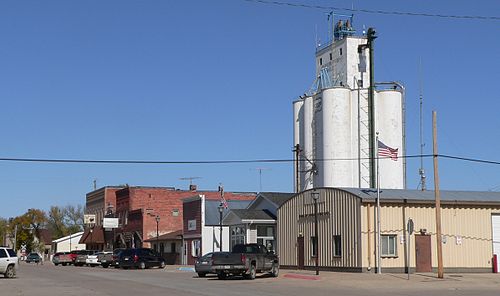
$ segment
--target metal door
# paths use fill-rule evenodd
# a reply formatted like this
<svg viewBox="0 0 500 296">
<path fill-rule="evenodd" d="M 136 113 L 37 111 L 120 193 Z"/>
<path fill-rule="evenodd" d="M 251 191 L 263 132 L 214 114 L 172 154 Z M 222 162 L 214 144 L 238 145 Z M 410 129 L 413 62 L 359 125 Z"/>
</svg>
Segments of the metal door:
<svg viewBox="0 0 500 296">
<path fill-rule="evenodd" d="M 298 269 L 304 269 L 304 238 L 303 236 L 299 236 L 298 238 L 297 236 L 297 265 Z"/>
<path fill-rule="evenodd" d="M 500 270 L 500 215 L 496 214 L 498 215 L 492 215 L 492 232 L 493 248 L 493 252 L 494 256 L 496 253 L 497 257 L 497 270 Z"/>
<path fill-rule="evenodd" d="M 415 235 L 416 265 L 416 272 L 432 272 L 431 255 L 431 235 Z"/>
</svg>

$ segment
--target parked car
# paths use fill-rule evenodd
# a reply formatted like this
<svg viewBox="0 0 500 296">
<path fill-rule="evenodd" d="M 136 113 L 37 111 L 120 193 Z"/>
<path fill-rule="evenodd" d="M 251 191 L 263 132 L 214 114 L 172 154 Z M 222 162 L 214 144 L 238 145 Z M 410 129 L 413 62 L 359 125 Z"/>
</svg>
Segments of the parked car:
<svg viewBox="0 0 500 296">
<path fill-rule="evenodd" d="M 18 259 L 16 254 L 15 251 L 9 248 L 4 247 L 0 247 L 0 274 L 2 274 L 7 278 L 12 278 L 16 276 L 16 272 L 18 268 Z"/>
<path fill-rule="evenodd" d="M 87 264 L 87 257 L 90 255 L 96 254 L 98 251 L 94 250 L 84 250 L 80 251 L 75 260 L 74 263 L 75 266 L 82 266 Z"/>
<path fill-rule="evenodd" d="M 145 269 L 146 268 L 157 266 L 160 268 L 164 268 L 166 264 L 164 259 L 155 251 L 149 248 L 137 248 L 133 249 L 126 249 L 121 252 L 119 258 L 119 266 L 124 269 L 133 268 Z"/>
<path fill-rule="evenodd" d="M 59 259 L 61 255 L 69 254 L 66 252 L 59 252 L 55 253 L 52 257 L 52 263 L 56 266 L 60 264 L 60 260 Z"/>
<path fill-rule="evenodd" d="M 215 253 L 211 252 L 213 253 L 208 253 L 196 260 L 195 265 L 195 271 L 198 275 L 200 277 L 204 277 L 208 274 L 211 273 L 215 273 L 212 269 L 212 257 Z M 219 253 L 221 252 L 216 252 Z"/>
<path fill-rule="evenodd" d="M 86 258 L 86 265 L 89 266 L 93 267 L 97 266 L 101 264 L 98 260 L 98 254 L 103 252 L 97 252 L 96 250 L 96 252 L 92 254 L 88 254 Z"/>
<path fill-rule="evenodd" d="M 257 273 L 269 272 L 273 277 L 277 277 L 279 273 L 279 263 L 278 258 L 273 251 L 269 251 L 266 247 L 260 244 L 239 244 L 234 246 L 231 253 L 224 252 L 220 253 L 214 253 L 212 257 L 212 271 L 216 273 L 219 279 L 225 279 L 230 275 L 241 275 L 248 279 L 255 279 Z"/>
<path fill-rule="evenodd" d="M 69 264 L 74 264 L 76 259 L 78 255 L 85 251 L 86 250 L 73 250 L 71 252 L 59 255 L 59 264 L 65 266 Z"/>
<path fill-rule="evenodd" d="M 119 267 L 119 254 L 125 249 L 119 248 L 113 250 L 113 252 L 103 252 L 98 254 L 98 260 L 103 268 L 106 268 L 110 266 L 117 268 Z"/>
<path fill-rule="evenodd" d="M 26 258 L 25 262 L 28 263 L 33 263 L 31 262 L 38 263 L 42 261 L 42 260 L 41 256 L 37 253 L 32 253 L 34 252 L 30 253 L 29 254 Z"/>
</svg>

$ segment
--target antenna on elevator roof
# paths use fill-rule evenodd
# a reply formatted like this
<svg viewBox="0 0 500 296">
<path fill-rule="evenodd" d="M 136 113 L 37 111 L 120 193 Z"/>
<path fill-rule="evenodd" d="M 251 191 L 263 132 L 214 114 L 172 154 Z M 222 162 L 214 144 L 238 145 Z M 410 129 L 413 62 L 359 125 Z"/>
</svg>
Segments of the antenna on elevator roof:
<svg viewBox="0 0 500 296">
<path fill-rule="evenodd" d="M 420 115 L 420 166 L 419 170 L 420 180 L 419 186 L 423 192 L 424 191 L 426 190 L 426 179 L 424 167 L 423 156 L 425 144 L 424 139 L 424 135 L 423 112 L 423 92 L 422 69 L 422 61 L 420 57 L 419 64 L 419 87 Z"/>
</svg>

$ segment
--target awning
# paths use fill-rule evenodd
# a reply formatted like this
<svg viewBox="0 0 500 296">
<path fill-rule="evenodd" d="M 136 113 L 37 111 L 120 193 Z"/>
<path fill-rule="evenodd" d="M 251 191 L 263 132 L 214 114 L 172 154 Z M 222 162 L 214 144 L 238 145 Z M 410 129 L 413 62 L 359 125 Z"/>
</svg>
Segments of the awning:
<svg viewBox="0 0 500 296">
<path fill-rule="evenodd" d="M 104 229 L 101 227 L 93 227 L 95 228 L 91 228 L 85 229 L 85 230 L 79 242 L 81 244 L 103 244 L 105 243 L 104 234 Z"/>
<path fill-rule="evenodd" d="M 158 241 L 173 240 L 182 240 L 183 231 L 181 230 L 176 230 L 178 231 L 169 232 L 169 233 L 158 236 L 158 238 L 154 237 L 146 240 L 143 242 L 156 242 L 158 239 Z"/>
</svg>

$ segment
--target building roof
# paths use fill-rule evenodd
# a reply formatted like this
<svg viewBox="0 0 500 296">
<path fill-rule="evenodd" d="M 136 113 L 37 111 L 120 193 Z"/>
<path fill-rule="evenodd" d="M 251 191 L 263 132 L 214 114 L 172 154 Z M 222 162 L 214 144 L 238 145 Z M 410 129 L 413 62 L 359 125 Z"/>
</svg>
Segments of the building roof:
<svg viewBox="0 0 500 296">
<path fill-rule="evenodd" d="M 276 217 L 269 212 L 270 211 L 262 210 L 257 210 L 239 209 L 235 209 L 231 211 L 231 212 L 243 221 L 244 220 L 276 220 Z"/>
<path fill-rule="evenodd" d="M 162 241 L 169 240 L 181 240 L 183 235 L 183 230 L 179 230 L 171 232 L 158 236 L 158 238 L 154 237 L 146 240 L 143 241 L 145 242 L 156 242 L 156 240 Z"/>
<path fill-rule="evenodd" d="M 262 196 L 267 199 L 278 207 L 279 207 L 288 200 L 292 198 L 295 194 L 295 193 L 272 192 L 271 192 L 262 192 L 258 195 Z"/>
<path fill-rule="evenodd" d="M 67 236 L 63 237 L 60 238 L 52 241 L 54 243 L 58 243 L 66 240 L 77 238 L 82 236 L 84 232 L 76 232 L 78 233 L 71 234 Z"/>
<path fill-rule="evenodd" d="M 219 225 L 220 214 L 218 208 L 220 204 L 220 200 L 205 200 L 205 225 L 209 226 L 210 225 Z M 245 209 L 251 202 L 251 200 L 227 200 L 228 208 L 224 209 L 223 216 L 226 216 L 229 211 L 240 209 Z"/>
<path fill-rule="evenodd" d="M 500 192 L 486 191 L 456 191 L 440 190 L 440 200 L 448 202 L 483 203 L 500 203 Z M 434 191 L 426 190 L 428 191 L 415 190 L 393 189 L 380 189 L 380 200 L 396 200 L 400 201 L 404 200 L 413 201 L 435 201 L 435 195 Z M 377 189 L 350 188 L 337 188 L 349 192 L 359 197 L 363 200 L 372 200 L 377 198 Z"/>
<path fill-rule="evenodd" d="M 46 245 L 50 245 L 52 242 L 52 231 L 48 229 L 39 229 L 39 240 L 45 244 Z"/>
</svg>

